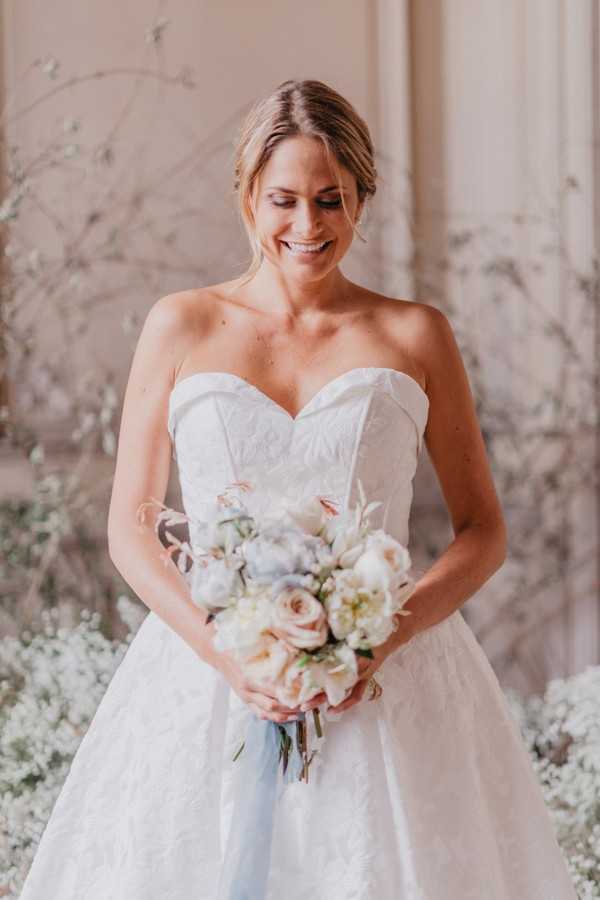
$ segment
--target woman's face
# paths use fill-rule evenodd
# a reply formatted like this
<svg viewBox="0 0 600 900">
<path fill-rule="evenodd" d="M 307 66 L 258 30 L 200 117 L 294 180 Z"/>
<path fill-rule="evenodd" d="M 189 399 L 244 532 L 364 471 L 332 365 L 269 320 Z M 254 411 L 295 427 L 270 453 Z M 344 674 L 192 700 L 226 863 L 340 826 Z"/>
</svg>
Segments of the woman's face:
<svg viewBox="0 0 600 900">
<path fill-rule="evenodd" d="M 325 149 L 320 139 L 304 136 L 297 136 L 283 140 L 276 148 L 258 178 L 255 214 L 256 228 L 265 257 L 272 263 L 294 277 L 311 280 L 320 279 L 335 267 L 345 254 L 352 243 L 354 232 L 344 212 L 335 175 L 329 168 Z M 358 217 L 359 205 L 355 177 L 341 165 L 341 175 L 347 209 L 353 222 Z"/>
</svg>

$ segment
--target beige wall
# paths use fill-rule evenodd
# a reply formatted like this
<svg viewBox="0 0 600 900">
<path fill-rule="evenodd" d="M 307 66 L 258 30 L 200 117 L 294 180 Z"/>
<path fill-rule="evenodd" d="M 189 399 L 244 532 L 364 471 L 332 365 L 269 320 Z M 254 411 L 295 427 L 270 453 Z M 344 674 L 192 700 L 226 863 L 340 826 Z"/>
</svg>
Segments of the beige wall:
<svg viewBox="0 0 600 900">
<path fill-rule="evenodd" d="M 158 51 L 144 41 L 145 31 L 152 23 L 148 5 L 140 2 L 109 7 L 104 3 L 73 4 L 62 0 L 53 3 L 51 15 L 42 0 L 6 5 L 5 44 L 8 91 L 14 94 L 13 111 L 22 110 L 54 90 L 30 115 L 21 115 L 9 124 L 11 136 L 30 152 L 40 152 L 66 115 L 81 118 L 82 128 L 74 137 L 88 152 L 100 141 L 109 140 L 115 157 L 111 168 L 97 166 L 85 175 L 76 171 L 45 180 L 43 202 L 47 210 L 29 209 L 26 230 L 30 246 L 40 246 L 51 256 L 59 251 L 66 233 L 90 268 L 79 275 L 85 292 L 117 290 L 114 302 L 91 304 L 90 314 L 94 319 L 93 342 L 81 341 L 72 349 L 78 356 L 77 365 L 85 365 L 91 351 L 96 364 L 111 369 L 119 356 L 119 386 L 123 383 L 133 340 L 125 341 L 121 326 L 122 314 L 135 308 L 141 316 L 159 293 L 225 279 L 244 270 L 250 254 L 231 199 L 231 142 L 246 105 L 289 77 L 316 77 L 327 81 L 349 97 L 368 119 L 374 90 L 370 15 L 368 2 L 345 3 L 341 0 L 316 4 L 310 16 L 305 5 L 264 3 L 169 3 L 165 10 L 171 20 Z M 113 226 L 123 228 L 123 217 L 136 238 L 126 238 L 140 264 L 134 272 L 115 261 L 103 262 L 102 236 Z M 175 249 L 168 253 L 148 233 L 143 221 L 151 216 L 157 230 L 174 231 Z M 50 54 L 60 61 L 59 79 L 46 79 L 31 63 Z M 39 322 L 50 346 L 58 346 L 61 337 L 49 306 Z M 376 275 L 358 246 L 347 268 L 374 282 Z M 82 218 L 96 204 L 106 207 L 106 221 L 86 230 Z M 165 82 L 188 66 L 196 84 L 193 90 Z M 137 191 L 145 197 L 145 208 L 131 215 L 126 208 Z M 59 87 L 69 78 L 81 82 L 67 91 Z M 110 74 L 90 79 L 94 72 Z"/>
<path fill-rule="evenodd" d="M 85 80 L 67 92 L 60 90 L 10 124 L 11 134 L 32 156 L 40 151 L 65 115 L 81 117 L 82 130 L 72 138 L 91 151 L 101 139 L 111 142 L 114 164 L 76 167 L 45 180 L 42 208 L 28 208 L 24 235 L 58 266 L 65 236 L 84 263 L 63 296 L 65 281 L 48 279 L 39 294 L 37 329 L 67 377 L 113 379 L 120 397 L 141 317 L 160 293 L 238 275 L 250 258 L 230 194 L 232 138 L 246 105 L 288 77 L 316 77 L 331 83 L 356 105 L 373 131 L 382 181 L 366 230 L 368 244 L 356 243 L 343 269 L 351 276 L 375 289 L 436 304 L 450 313 L 460 341 L 478 348 L 478 358 L 464 356 L 485 431 L 514 473 L 529 472 L 519 498 L 525 513 L 537 511 L 538 495 L 527 495 L 529 481 L 542 484 L 548 456 L 557 455 L 567 478 L 579 459 L 592 466 L 594 400 L 586 374 L 597 372 L 598 314 L 590 319 L 573 284 L 572 267 L 586 274 L 600 243 L 598 146 L 599 18 L 596 0 L 489 0 L 376 0 L 305 3 L 164 3 L 163 10 L 171 21 L 158 48 L 144 42 L 144 31 L 151 23 L 147 4 L 66 3 L 25 0 L 5 4 L 4 45 L 7 87 L 15 92 L 11 110 L 17 114 L 68 79 L 110 70 L 113 74 Z M 587 559 L 528 602 L 532 584 L 544 570 L 546 549 L 540 542 L 531 561 L 515 558 L 464 608 L 506 683 L 538 689 L 550 675 L 576 671 L 600 657 L 597 591 L 598 495 L 573 479 L 573 489 L 562 490 L 560 509 L 539 509 L 546 523 L 569 535 L 567 557 Z M 439 547 L 450 533 L 433 467 L 425 456 L 418 472 L 412 528 L 416 539 L 427 546 L 429 522 L 435 527 Z M 69 339 L 53 315 L 58 295 L 68 311 L 70 295 L 88 298 L 89 337 Z M 518 418 L 522 403 L 536 404 L 548 389 L 565 401 L 535 420 L 536 438 L 528 437 L 529 412 Z M 61 61 L 60 79 L 51 81 L 30 63 L 51 54 Z M 507 276 L 507 259 L 531 270 L 527 293 Z M 576 360 L 566 343 L 549 343 L 546 326 L 561 323 L 577 348 Z M 49 404 L 47 429 L 59 445 L 65 422 Z M 106 251 L 105 235 L 115 228 L 115 247 L 127 247 L 124 261 Z M 191 67 L 195 88 L 172 83 L 183 65 Z M 83 219 L 96 202 L 106 217 L 91 227 Z M 139 318 L 130 332 L 123 329 L 123 319 L 135 310 Z M 565 189 L 571 177 L 580 188 Z"/>
<path fill-rule="evenodd" d="M 415 232 L 417 243 L 416 298 L 436 301 L 450 313 L 461 341 L 477 349 L 479 359 L 466 358 L 473 389 L 481 402 L 480 419 L 515 486 L 501 497 L 508 505 L 511 497 L 520 503 L 519 521 L 511 520 L 513 555 L 500 573 L 468 605 L 471 621 L 505 680 L 519 686 L 543 682 L 554 673 L 578 670 L 600 658 L 600 625 L 598 595 L 598 460 L 597 449 L 599 312 L 584 284 L 593 285 L 593 258 L 600 253 L 599 157 L 600 13 L 596 1 L 537 0 L 481 3 L 476 0 L 417 0 L 411 4 L 412 85 Z M 445 252 L 456 261 L 449 268 L 433 266 Z M 518 555 L 521 534 L 531 557 Z M 452 252 L 453 242 L 465 241 L 462 252 Z"/>
</svg>

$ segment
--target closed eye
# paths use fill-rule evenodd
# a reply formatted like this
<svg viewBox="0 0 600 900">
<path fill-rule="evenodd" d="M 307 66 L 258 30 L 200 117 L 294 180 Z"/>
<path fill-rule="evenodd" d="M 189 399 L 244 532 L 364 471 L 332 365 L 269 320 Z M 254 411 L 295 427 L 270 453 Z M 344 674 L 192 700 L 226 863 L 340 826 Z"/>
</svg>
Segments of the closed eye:
<svg viewBox="0 0 600 900">
<path fill-rule="evenodd" d="M 333 201 L 317 201 L 319 205 L 325 208 L 338 208 L 341 204 L 341 197 Z M 294 201 L 290 200 L 286 201 L 279 201 L 271 200 L 272 205 L 279 207 L 288 207 L 293 205 Z"/>
</svg>

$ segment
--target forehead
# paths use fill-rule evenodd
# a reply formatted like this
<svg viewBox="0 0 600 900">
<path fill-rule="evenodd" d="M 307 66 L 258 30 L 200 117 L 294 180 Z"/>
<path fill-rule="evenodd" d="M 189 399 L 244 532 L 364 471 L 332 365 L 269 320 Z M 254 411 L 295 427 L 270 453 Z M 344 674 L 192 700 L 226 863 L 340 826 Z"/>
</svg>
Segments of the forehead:
<svg viewBox="0 0 600 900">
<path fill-rule="evenodd" d="M 259 177 L 261 188 L 266 190 L 273 187 L 286 188 L 294 192 L 317 191 L 325 187 L 336 185 L 338 181 L 336 171 L 329 163 L 326 150 L 320 139 L 304 136 L 287 138 L 278 144 L 263 169 Z M 342 186 L 350 191 L 354 183 L 353 175 L 339 163 Z"/>
</svg>

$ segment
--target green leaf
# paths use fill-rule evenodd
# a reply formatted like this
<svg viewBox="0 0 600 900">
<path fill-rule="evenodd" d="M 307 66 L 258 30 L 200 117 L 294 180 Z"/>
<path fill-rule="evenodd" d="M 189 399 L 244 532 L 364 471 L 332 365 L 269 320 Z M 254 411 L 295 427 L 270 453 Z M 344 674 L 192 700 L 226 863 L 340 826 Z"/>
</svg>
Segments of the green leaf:
<svg viewBox="0 0 600 900">
<path fill-rule="evenodd" d="M 241 745 L 236 752 L 231 760 L 235 762 L 241 753 L 245 745 L 245 741 L 243 741 Z"/>
</svg>

